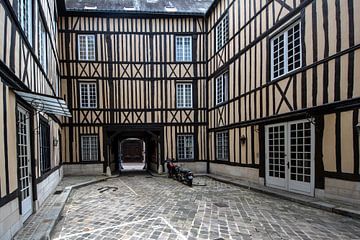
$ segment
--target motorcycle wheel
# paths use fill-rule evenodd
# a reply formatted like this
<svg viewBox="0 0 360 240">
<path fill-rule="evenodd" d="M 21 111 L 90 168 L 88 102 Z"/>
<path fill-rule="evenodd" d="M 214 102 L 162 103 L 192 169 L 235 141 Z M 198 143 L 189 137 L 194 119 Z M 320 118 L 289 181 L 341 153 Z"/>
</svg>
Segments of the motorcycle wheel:
<svg viewBox="0 0 360 240">
<path fill-rule="evenodd" d="M 192 187 L 192 180 L 188 180 L 187 185 L 188 183 L 188 186 Z"/>
</svg>

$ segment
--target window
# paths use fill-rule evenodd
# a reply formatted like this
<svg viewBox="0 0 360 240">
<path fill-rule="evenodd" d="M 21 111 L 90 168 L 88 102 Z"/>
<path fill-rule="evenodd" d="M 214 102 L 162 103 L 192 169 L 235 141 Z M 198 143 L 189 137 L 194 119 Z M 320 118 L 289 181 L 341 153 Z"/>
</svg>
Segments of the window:
<svg viewBox="0 0 360 240">
<path fill-rule="evenodd" d="M 80 83 L 80 104 L 81 108 L 96 108 L 97 106 L 97 98 L 96 83 Z"/>
<path fill-rule="evenodd" d="M 176 61 L 192 61 L 192 41 L 191 36 L 177 36 L 176 39 Z"/>
<path fill-rule="evenodd" d="M 220 21 L 217 25 L 216 28 L 216 51 L 220 50 L 227 42 L 229 39 L 229 17 L 227 13 Z"/>
<path fill-rule="evenodd" d="M 227 161 L 229 157 L 228 152 L 228 132 L 220 132 L 216 133 L 216 152 L 217 160 Z"/>
<path fill-rule="evenodd" d="M 47 72 L 47 60 L 46 51 L 47 47 L 46 38 L 46 32 L 42 18 L 40 16 L 39 21 L 39 28 L 38 32 L 39 36 L 38 47 L 38 56 L 40 63 L 42 66 L 45 72 Z"/>
<path fill-rule="evenodd" d="M 177 138 L 177 145 L 178 159 L 192 159 L 194 158 L 193 153 L 193 136 L 191 135 L 178 135 Z"/>
<path fill-rule="evenodd" d="M 30 43 L 31 45 L 32 41 L 32 0 L 19 0 L 18 5 L 18 19 L 22 28 Z"/>
<path fill-rule="evenodd" d="M 302 63 L 301 48 L 301 26 L 299 21 L 291 26 L 283 32 L 272 39 L 271 44 L 271 61 L 272 67 L 271 71 L 272 75 L 272 79 L 275 79 L 301 67 Z"/>
<path fill-rule="evenodd" d="M 81 136 L 81 147 L 82 161 L 98 161 L 98 136 L 96 135 L 87 135 L 85 136 Z"/>
<path fill-rule="evenodd" d="M 192 84 L 178 84 L 176 85 L 177 99 L 177 108 L 192 108 Z"/>
<path fill-rule="evenodd" d="M 227 97 L 228 80 L 229 76 L 228 72 L 226 72 L 217 77 L 216 80 L 216 95 L 215 93 L 216 99 L 216 103 L 217 105 L 224 102 L 228 100 Z"/>
<path fill-rule="evenodd" d="M 90 60 L 95 60 L 95 35 L 79 35 L 78 38 L 79 59 L 80 60 L 87 60 L 92 61 Z"/>
<path fill-rule="evenodd" d="M 50 158 L 50 127 L 46 120 L 42 118 L 40 118 L 40 166 L 41 172 L 42 174 L 50 170 L 51 169 Z"/>
</svg>

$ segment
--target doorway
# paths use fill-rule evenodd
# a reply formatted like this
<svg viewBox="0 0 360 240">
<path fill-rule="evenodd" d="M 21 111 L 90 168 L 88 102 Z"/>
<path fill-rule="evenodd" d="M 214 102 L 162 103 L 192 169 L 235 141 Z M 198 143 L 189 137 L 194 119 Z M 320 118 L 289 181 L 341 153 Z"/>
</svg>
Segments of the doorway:
<svg viewBox="0 0 360 240">
<path fill-rule="evenodd" d="M 272 187 L 312 196 L 314 196 L 314 134 L 314 125 L 308 120 L 301 120 L 290 122 L 277 124 L 266 126 L 266 143 L 266 185 Z"/>
<path fill-rule="evenodd" d="M 118 155 L 119 160 L 119 169 L 124 170 L 145 170 L 147 166 L 146 165 L 146 146 L 145 141 L 142 140 L 137 138 L 129 138 L 118 142 L 119 146 L 119 152 L 118 150 L 119 156 Z"/>
<path fill-rule="evenodd" d="M 19 167 L 19 182 L 21 203 L 22 221 L 24 222 L 33 213 L 32 190 L 31 165 L 30 135 L 30 114 L 27 110 L 20 106 L 18 106 L 17 111 L 17 155 Z"/>
</svg>

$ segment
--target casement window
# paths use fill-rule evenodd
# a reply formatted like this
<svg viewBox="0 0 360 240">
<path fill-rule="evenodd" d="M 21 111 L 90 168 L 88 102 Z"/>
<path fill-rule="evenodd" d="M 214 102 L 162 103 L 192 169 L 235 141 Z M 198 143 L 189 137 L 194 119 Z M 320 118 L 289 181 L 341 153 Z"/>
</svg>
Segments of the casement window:
<svg viewBox="0 0 360 240">
<path fill-rule="evenodd" d="M 228 41 L 229 39 L 229 17 L 227 13 L 220 21 L 216 26 L 216 51 L 220 50 Z"/>
<path fill-rule="evenodd" d="M 228 161 L 229 157 L 228 150 L 229 145 L 228 136 L 228 132 L 220 132 L 216 133 L 216 152 L 217 160 Z"/>
<path fill-rule="evenodd" d="M 301 67 L 302 63 L 301 34 L 301 26 L 300 21 L 288 27 L 285 31 L 274 37 L 271 41 L 271 68 L 272 79 L 275 79 L 297 69 Z"/>
<path fill-rule="evenodd" d="M 177 103 L 177 108 L 192 108 L 192 84 L 185 83 L 181 83 L 176 85 Z"/>
<path fill-rule="evenodd" d="M 79 60 L 83 60 L 88 61 L 95 60 L 95 35 L 78 35 L 78 46 Z"/>
<path fill-rule="evenodd" d="M 47 35 L 42 18 L 40 16 L 39 20 L 38 31 L 38 56 L 40 63 L 42 66 L 45 72 L 47 72 L 47 51 Z"/>
<path fill-rule="evenodd" d="M 98 136 L 96 135 L 84 135 L 82 136 L 81 137 L 81 151 L 82 161 L 98 161 Z"/>
<path fill-rule="evenodd" d="M 192 37 L 190 36 L 177 36 L 176 39 L 176 61 L 186 61 L 184 62 L 192 61 Z"/>
<path fill-rule="evenodd" d="M 194 157 L 194 144 L 193 135 L 178 135 L 177 138 L 177 147 L 178 159 L 182 160 L 189 159 L 193 159 Z"/>
<path fill-rule="evenodd" d="M 81 108 L 96 108 L 97 106 L 97 94 L 96 83 L 80 83 L 80 104 Z"/>
<path fill-rule="evenodd" d="M 19 0 L 18 3 L 18 10 L 17 8 L 18 14 L 18 19 L 22 28 L 30 43 L 31 45 L 32 43 L 32 0 Z"/>
<path fill-rule="evenodd" d="M 228 93 L 227 95 L 228 89 L 228 82 L 229 74 L 230 73 L 226 72 L 217 77 L 216 80 L 216 92 L 215 97 L 216 95 L 216 103 L 217 105 L 222 103 L 228 100 Z"/>
<path fill-rule="evenodd" d="M 50 170 L 51 169 L 50 158 L 50 127 L 47 121 L 41 118 L 40 119 L 40 169 L 42 174 Z"/>
</svg>

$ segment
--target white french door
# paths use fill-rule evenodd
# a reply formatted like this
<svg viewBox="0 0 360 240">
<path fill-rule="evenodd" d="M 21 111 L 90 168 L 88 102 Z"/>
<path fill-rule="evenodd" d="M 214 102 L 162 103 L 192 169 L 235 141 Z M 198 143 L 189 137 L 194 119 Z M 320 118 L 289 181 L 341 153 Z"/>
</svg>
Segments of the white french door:
<svg viewBox="0 0 360 240">
<path fill-rule="evenodd" d="M 314 128 L 312 123 L 307 120 L 296 121 L 266 126 L 266 182 L 267 186 L 278 188 L 312 196 L 314 195 Z"/>
<path fill-rule="evenodd" d="M 20 188 L 20 192 L 22 212 L 22 221 L 24 221 L 31 215 L 33 211 L 32 200 L 32 188 L 31 181 L 32 183 L 31 174 L 31 162 L 30 139 L 30 125 L 29 112 L 23 108 L 19 106 L 17 112 L 17 140 L 18 138 L 17 144 L 19 168 L 20 176 L 19 174 Z"/>
</svg>

